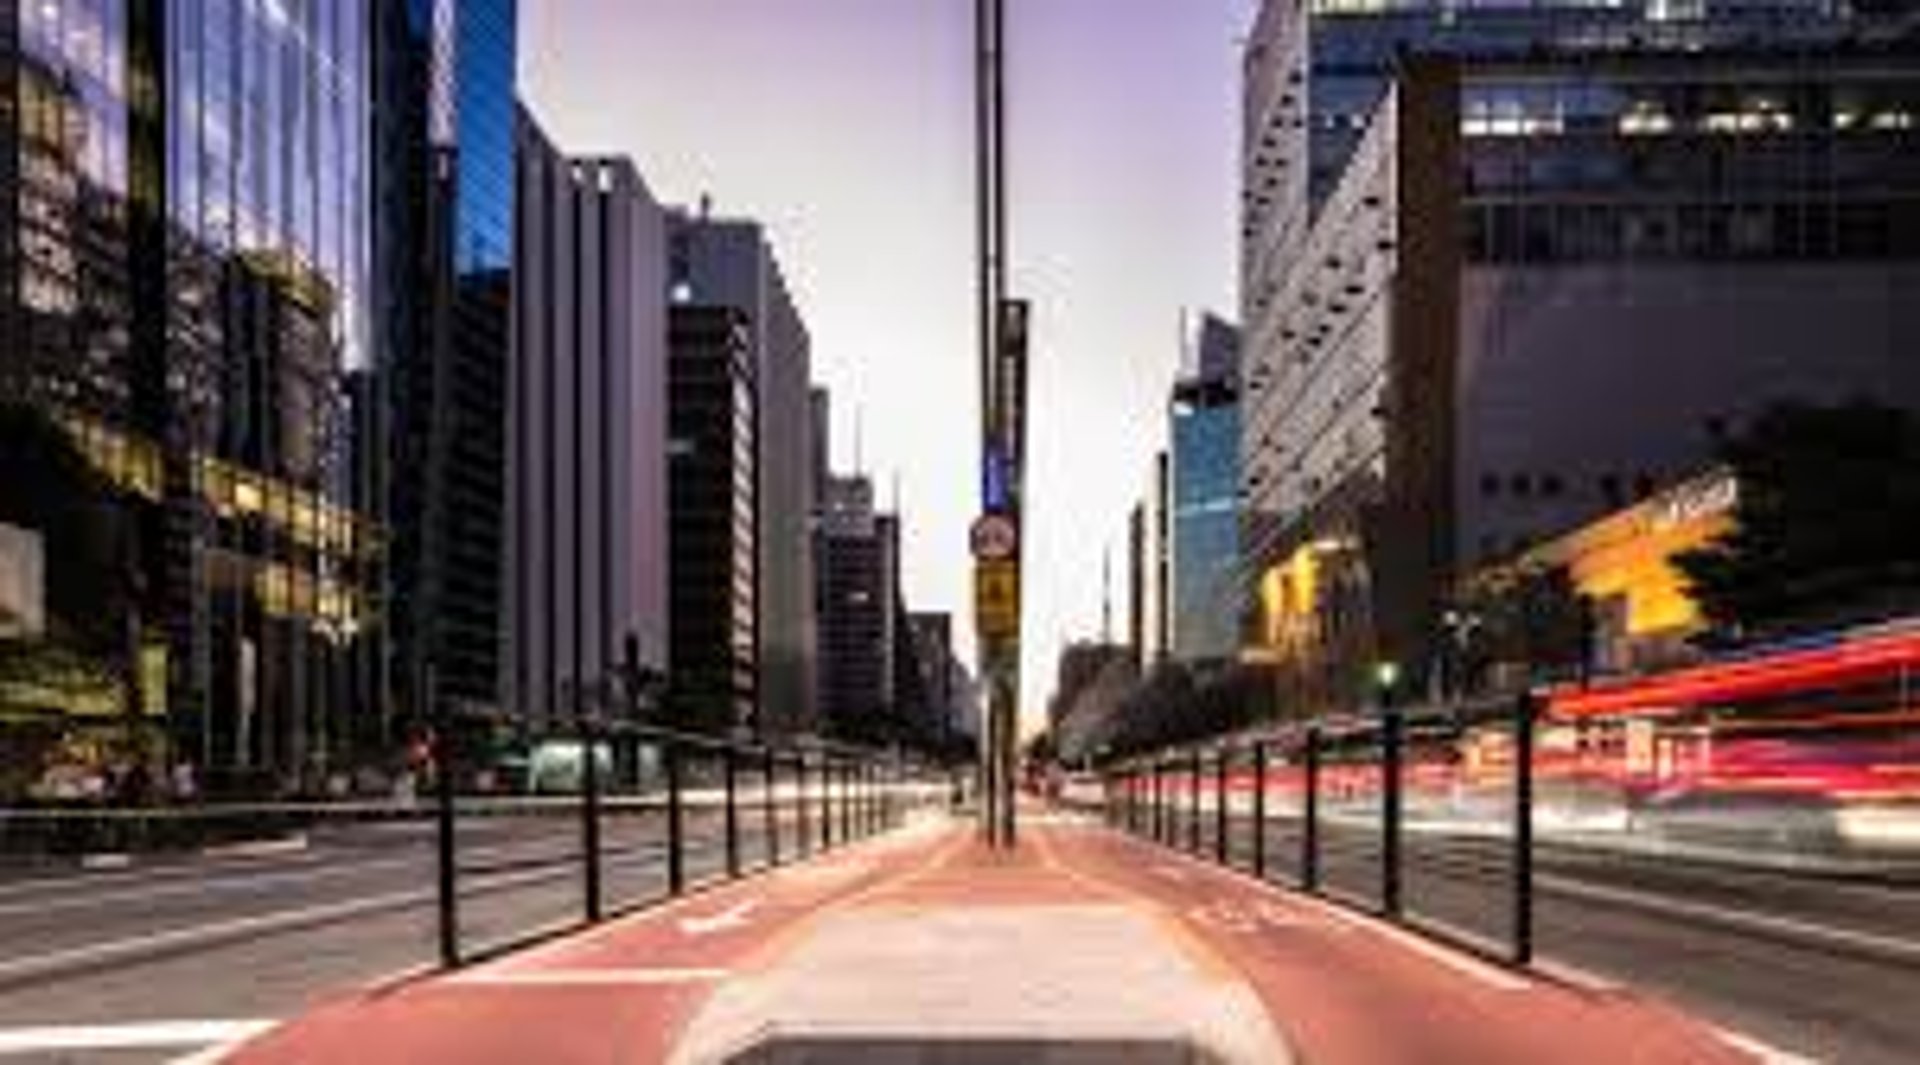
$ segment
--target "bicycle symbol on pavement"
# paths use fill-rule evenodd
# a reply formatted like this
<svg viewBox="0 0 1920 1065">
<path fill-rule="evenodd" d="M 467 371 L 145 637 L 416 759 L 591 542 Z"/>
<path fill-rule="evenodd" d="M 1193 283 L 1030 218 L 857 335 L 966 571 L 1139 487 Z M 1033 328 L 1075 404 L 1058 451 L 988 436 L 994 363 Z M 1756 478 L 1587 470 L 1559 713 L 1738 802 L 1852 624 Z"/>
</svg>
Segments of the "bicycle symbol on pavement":
<svg viewBox="0 0 1920 1065">
<path fill-rule="evenodd" d="M 1218 899 L 1194 907 L 1188 911 L 1188 918 L 1196 924 L 1232 935 L 1249 935 L 1267 930 L 1297 928 L 1333 929 L 1308 915 L 1267 899 L 1242 900 Z"/>
</svg>

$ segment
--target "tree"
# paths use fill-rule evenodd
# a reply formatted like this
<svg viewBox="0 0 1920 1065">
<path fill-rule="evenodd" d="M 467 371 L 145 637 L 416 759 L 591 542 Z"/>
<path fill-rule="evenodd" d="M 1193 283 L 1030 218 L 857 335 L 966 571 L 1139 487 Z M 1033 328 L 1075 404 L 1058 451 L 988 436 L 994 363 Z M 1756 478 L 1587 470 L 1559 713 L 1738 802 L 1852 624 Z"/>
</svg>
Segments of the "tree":
<svg viewBox="0 0 1920 1065">
<path fill-rule="evenodd" d="M 1920 449 L 1920 424 L 1911 412 L 1865 399 L 1835 406 L 1779 405 L 1768 409 L 1722 448 L 1721 458 L 1734 472 L 1739 488 L 1733 528 L 1711 544 L 1676 556 L 1675 562 L 1719 639 L 1740 639 L 1850 621 L 1912 605 L 1920 587 Z"/>
<path fill-rule="evenodd" d="M 1578 593 L 1565 566 L 1520 566 L 1474 583 L 1443 617 L 1442 650 L 1448 687 L 1459 694 L 1481 691 L 1495 665 L 1519 666 L 1526 680 L 1581 669 L 1587 658 L 1591 604 Z"/>
</svg>

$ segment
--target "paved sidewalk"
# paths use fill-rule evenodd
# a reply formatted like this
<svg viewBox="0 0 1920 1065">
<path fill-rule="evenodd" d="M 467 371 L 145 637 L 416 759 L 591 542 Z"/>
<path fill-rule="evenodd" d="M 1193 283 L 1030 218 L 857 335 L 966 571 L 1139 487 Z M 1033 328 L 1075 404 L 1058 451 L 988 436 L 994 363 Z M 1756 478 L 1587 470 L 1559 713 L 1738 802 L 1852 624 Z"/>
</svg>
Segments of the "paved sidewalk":
<svg viewBox="0 0 1920 1065">
<path fill-rule="evenodd" d="M 960 826 L 933 823 L 711 892 L 485 966 L 338 1001 L 246 1045 L 233 1058 L 239 1062 L 692 1063 L 1040 1062 L 1405 1063 L 1727 1063 L 1754 1060 L 1703 1025 L 1629 993 L 1584 990 L 1482 964 L 1379 924 L 1171 854 L 1082 821 L 1036 819 L 1013 855 L 988 853 Z"/>
</svg>

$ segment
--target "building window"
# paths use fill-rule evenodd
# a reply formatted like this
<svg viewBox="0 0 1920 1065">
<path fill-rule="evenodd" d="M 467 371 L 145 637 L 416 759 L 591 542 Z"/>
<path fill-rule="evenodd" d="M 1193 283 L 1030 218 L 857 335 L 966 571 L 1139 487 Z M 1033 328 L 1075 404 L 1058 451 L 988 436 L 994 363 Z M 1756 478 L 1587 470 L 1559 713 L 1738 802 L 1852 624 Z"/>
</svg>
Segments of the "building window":
<svg viewBox="0 0 1920 1065">
<path fill-rule="evenodd" d="M 1493 498 L 1499 496 L 1501 487 L 1499 477 L 1491 473 L 1483 473 L 1480 478 L 1480 492 L 1483 497 Z"/>
</svg>

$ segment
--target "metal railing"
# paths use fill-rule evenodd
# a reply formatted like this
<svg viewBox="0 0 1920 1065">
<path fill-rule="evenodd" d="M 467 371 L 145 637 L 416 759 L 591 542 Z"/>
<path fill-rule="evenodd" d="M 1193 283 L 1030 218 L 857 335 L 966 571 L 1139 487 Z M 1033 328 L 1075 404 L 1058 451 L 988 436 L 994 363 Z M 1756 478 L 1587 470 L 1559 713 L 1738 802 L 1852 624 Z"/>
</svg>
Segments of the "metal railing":
<svg viewBox="0 0 1920 1065">
<path fill-rule="evenodd" d="M 914 811 L 948 804 L 951 777 L 943 770 L 896 753 L 818 742 L 774 745 L 625 725 L 555 733 L 545 740 L 574 747 L 574 765 L 564 779 L 507 790 L 492 771 L 450 749 L 422 794 L 376 799 L 240 803 L 184 802 L 136 808 L 68 804 L 0 808 L 0 859 L 15 865 L 176 862 L 181 856 L 326 848 L 345 876 L 365 867 L 374 897 L 389 909 L 432 909 L 433 949 L 442 965 L 456 966 L 615 917 L 682 894 L 823 854 L 900 826 Z"/>
<path fill-rule="evenodd" d="M 1104 773 L 1105 809 L 1109 822 L 1143 838 L 1378 915 L 1486 955 L 1524 966 L 1533 960 L 1534 745 L 1537 703 L 1531 695 L 1503 701 L 1445 708 L 1385 708 L 1376 716 L 1309 723 L 1270 736 L 1167 751 L 1123 762 Z M 1507 904 L 1504 929 L 1470 928 L 1409 899 L 1408 797 L 1411 785 L 1424 796 L 1427 751 L 1452 746 L 1466 733 L 1501 737 L 1505 768 L 1500 809 L 1506 831 L 1475 839 L 1477 858 L 1485 859 L 1488 842 L 1505 852 Z M 1442 859 L 1430 846 L 1419 853 L 1424 862 Z"/>
</svg>

